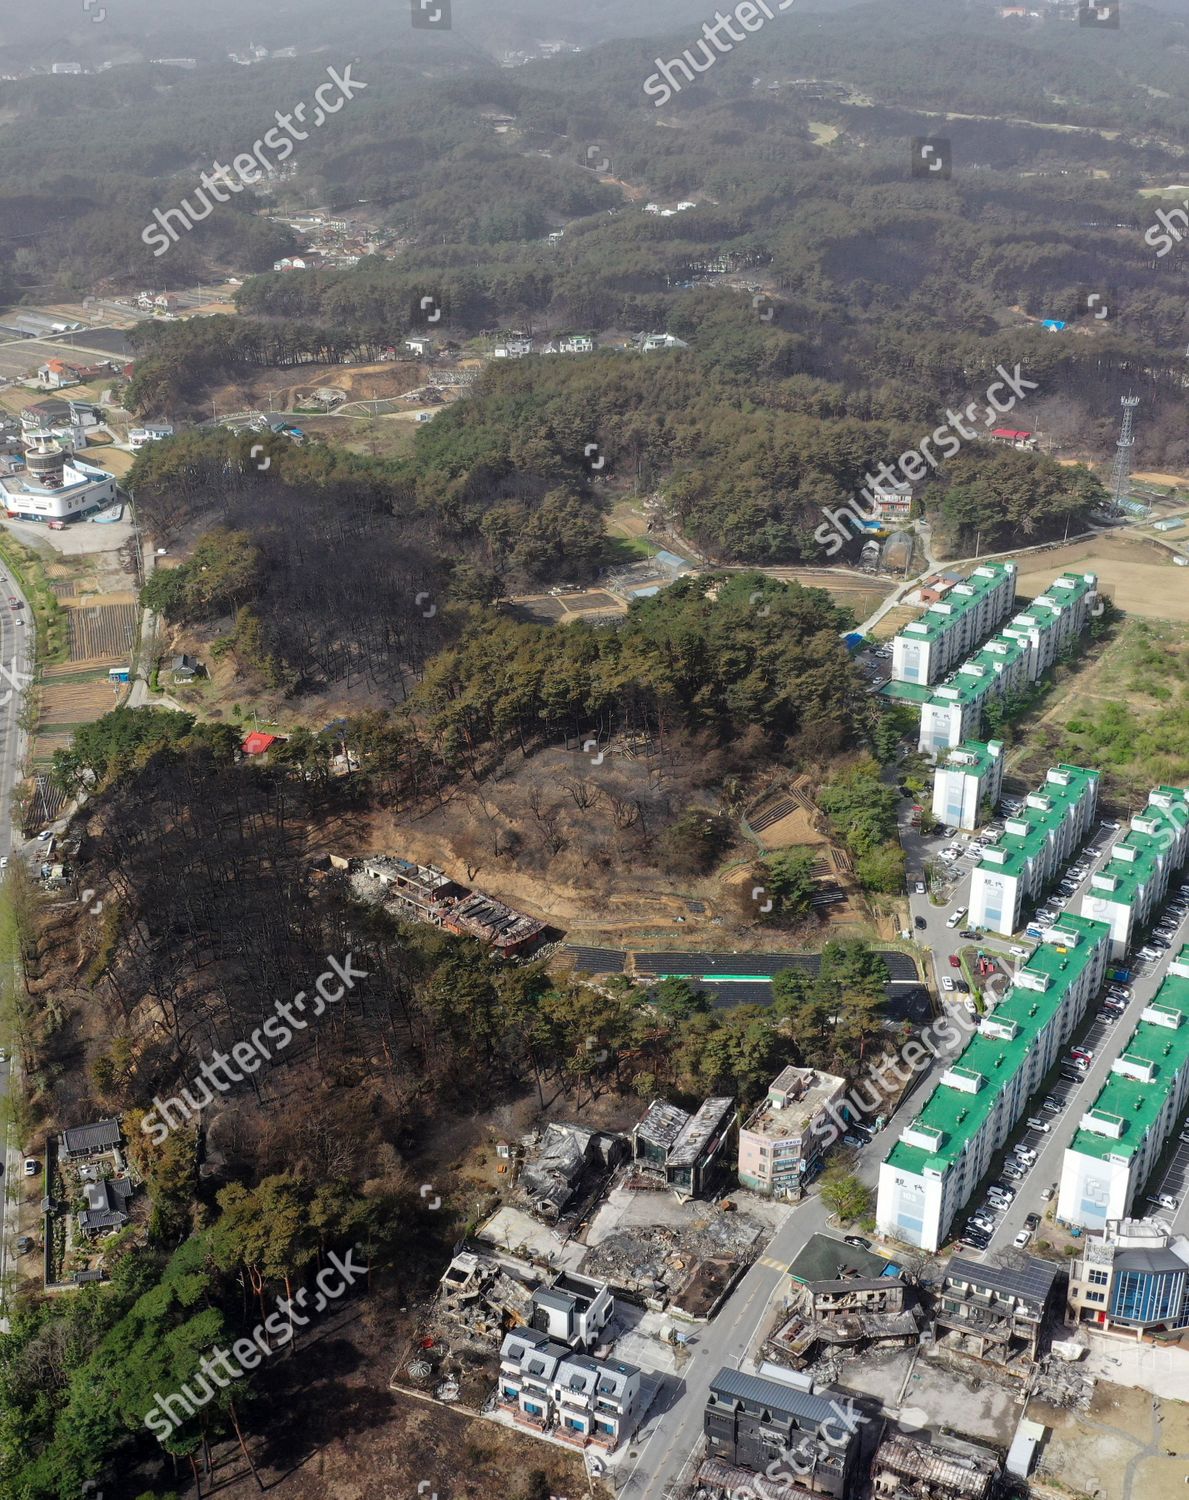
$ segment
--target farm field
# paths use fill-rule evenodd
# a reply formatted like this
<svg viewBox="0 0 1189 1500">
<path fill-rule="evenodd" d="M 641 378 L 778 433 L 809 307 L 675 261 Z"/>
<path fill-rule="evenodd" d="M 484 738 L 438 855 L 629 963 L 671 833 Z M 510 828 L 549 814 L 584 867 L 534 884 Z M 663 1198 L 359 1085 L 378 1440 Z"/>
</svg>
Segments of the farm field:
<svg viewBox="0 0 1189 1500">
<path fill-rule="evenodd" d="M 134 640 L 139 613 L 138 605 L 128 599 L 116 602 L 73 604 L 67 601 L 71 662 L 102 662 L 110 664 L 127 659 Z"/>
<path fill-rule="evenodd" d="M 1042 592 L 1062 570 L 1089 571 L 1098 574 L 1101 589 L 1123 612 L 1158 619 L 1189 623 L 1189 569 L 1177 568 L 1168 550 L 1152 542 L 1113 536 L 1030 554 L 1022 559 L 1018 583 L 1019 594 L 1030 598 Z"/>
</svg>

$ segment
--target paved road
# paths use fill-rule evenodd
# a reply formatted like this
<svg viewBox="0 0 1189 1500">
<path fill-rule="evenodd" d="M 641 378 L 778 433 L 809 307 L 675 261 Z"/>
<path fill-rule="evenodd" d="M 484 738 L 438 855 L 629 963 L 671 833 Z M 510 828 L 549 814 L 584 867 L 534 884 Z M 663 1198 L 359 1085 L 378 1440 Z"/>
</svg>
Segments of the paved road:
<svg viewBox="0 0 1189 1500">
<path fill-rule="evenodd" d="M 715 1318 L 700 1331 L 681 1384 L 667 1408 L 648 1418 L 632 1446 L 637 1455 L 631 1466 L 621 1471 L 625 1477 L 618 1492 L 622 1500 L 662 1500 L 703 1435 L 703 1411 L 711 1380 L 723 1365 L 739 1366 L 749 1352 L 759 1331 L 773 1314 L 774 1298 L 781 1294 L 786 1283 L 785 1268 L 813 1234 L 824 1231 L 837 1234 L 817 1193 L 789 1211 L 786 1219 Z M 872 1189 L 877 1183 L 879 1165 L 898 1140 L 900 1131 L 919 1108 L 919 1100 L 950 1060 L 948 1052 L 936 1058 L 917 1088 L 876 1139 L 859 1153 L 856 1172 Z"/>
<path fill-rule="evenodd" d="M 26 735 L 19 725 L 23 688 L 32 680 L 32 655 L 35 645 L 33 624 L 23 622 L 30 613 L 26 604 L 20 611 L 11 610 L 6 602 L 10 596 L 24 598 L 9 570 L 0 562 L 0 670 L 4 671 L 0 688 L 0 856 L 7 860 L 14 849 L 14 831 L 12 822 L 11 793 L 19 781 L 26 750 Z M 7 1261 L 16 1231 L 17 1206 L 4 1191 L 0 1213 L 0 1286 L 7 1269 Z M 5 1124 L 0 1156 L 4 1174 L 0 1187 L 19 1182 L 20 1144 Z M 12 1082 L 12 1062 L 0 1063 L 0 1101 L 6 1101 Z M 0 1034 L 0 1043 L 11 1053 L 11 1038 Z M 0 1330 L 7 1330 L 7 1317 L 0 1317 Z"/>
</svg>

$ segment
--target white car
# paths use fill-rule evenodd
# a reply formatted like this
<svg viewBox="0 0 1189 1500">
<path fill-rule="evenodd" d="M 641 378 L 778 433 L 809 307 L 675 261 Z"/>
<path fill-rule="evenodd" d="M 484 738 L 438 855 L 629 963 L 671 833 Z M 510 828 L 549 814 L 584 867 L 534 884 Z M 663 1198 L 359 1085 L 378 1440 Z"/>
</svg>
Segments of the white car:
<svg viewBox="0 0 1189 1500">
<path fill-rule="evenodd" d="M 3 1063 L 7 1061 L 6 1049 L 0 1046 L 0 1063 Z"/>
<path fill-rule="evenodd" d="M 7 856 L 0 856 L 0 869 L 4 869 L 8 867 L 9 859 Z"/>
<path fill-rule="evenodd" d="M 949 975 L 942 977 L 942 988 L 944 992 L 950 992 L 954 991 L 955 987 L 953 979 Z"/>
<path fill-rule="evenodd" d="M 926 884 L 922 881 L 915 881 L 915 894 L 922 895 L 926 894 Z"/>
<path fill-rule="evenodd" d="M 1027 1121 L 1028 1126 L 1043 1133 L 1049 1133 L 1051 1128 L 1049 1123 L 1037 1116 L 1030 1116 Z"/>
<path fill-rule="evenodd" d="M 1037 1152 L 1030 1148 L 1022 1145 L 1017 1145 L 1014 1149 L 1014 1153 L 1020 1161 L 1030 1166 L 1037 1160 Z"/>
<path fill-rule="evenodd" d="M 1020 1231 L 1014 1238 L 1013 1243 L 1016 1248 L 1023 1248 L 1028 1244 L 1032 1236 L 1032 1231 L 1025 1228 Z"/>
<path fill-rule="evenodd" d="M 1014 945 L 1010 947 L 1009 952 L 1014 956 L 1023 958 L 1029 956 L 1030 950 L 1020 945 Z"/>
</svg>

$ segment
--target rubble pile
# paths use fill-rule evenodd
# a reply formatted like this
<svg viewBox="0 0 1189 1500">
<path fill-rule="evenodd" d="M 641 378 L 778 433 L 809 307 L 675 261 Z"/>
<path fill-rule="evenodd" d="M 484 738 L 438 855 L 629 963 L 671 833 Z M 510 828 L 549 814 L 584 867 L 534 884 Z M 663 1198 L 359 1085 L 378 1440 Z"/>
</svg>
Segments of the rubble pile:
<svg viewBox="0 0 1189 1500">
<path fill-rule="evenodd" d="M 438 1296 L 431 1309 L 430 1322 L 442 1331 L 453 1348 L 463 1344 L 489 1350 L 498 1344 L 506 1330 L 529 1322 L 532 1288 L 512 1275 L 495 1260 L 472 1254 L 459 1254 L 454 1260 L 442 1279 Z"/>
<path fill-rule="evenodd" d="M 1049 1355 L 1038 1364 L 1030 1395 L 1053 1406 L 1086 1411 L 1092 1402 L 1096 1382 L 1095 1377 L 1082 1374 L 1066 1360 Z"/>
<path fill-rule="evenodd" d="M 651 1304 L 661 1308 L 683 1287 L 697 1279 L 703 1267 L 711 1263 L 737 1265 L 752 1260 L 767 1231 L 762 1224 L 747 1215 L 717 1213 L 681 1229 L 663 1225 L 643 1226 L 616 1231 L 590 1250 L 581 1263 L 582 1274 L 607 1281 L 643 1296 Z"/>
</svg>

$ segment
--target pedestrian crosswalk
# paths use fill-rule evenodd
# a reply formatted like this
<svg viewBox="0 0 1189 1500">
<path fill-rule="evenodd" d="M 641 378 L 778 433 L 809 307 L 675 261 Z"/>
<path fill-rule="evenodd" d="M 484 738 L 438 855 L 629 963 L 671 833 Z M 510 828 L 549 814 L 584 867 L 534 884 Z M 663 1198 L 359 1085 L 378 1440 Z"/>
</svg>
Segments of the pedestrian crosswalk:
<svg viewBox="0 0 1189 1500">
<path fill-rule="evenodd" d="M 787 1271 L 787 1266 L 785 1262 L 779 1261 L 769 1257 L 762 1257 L 758 1259 L 757 1263 L 763 1266 L 782 1272 Z"/>
</svg>

